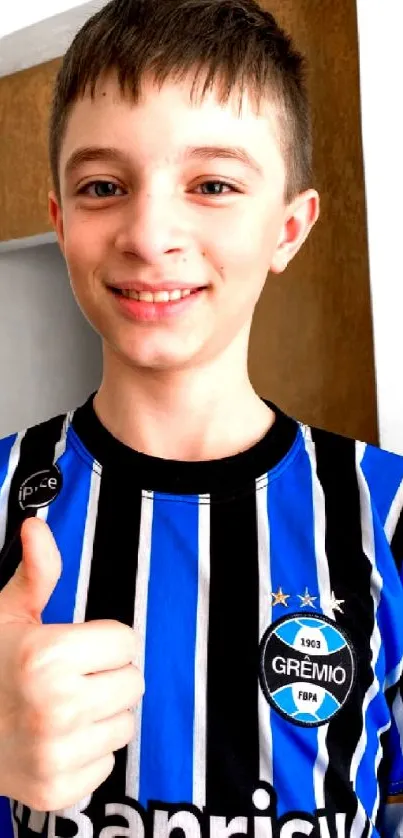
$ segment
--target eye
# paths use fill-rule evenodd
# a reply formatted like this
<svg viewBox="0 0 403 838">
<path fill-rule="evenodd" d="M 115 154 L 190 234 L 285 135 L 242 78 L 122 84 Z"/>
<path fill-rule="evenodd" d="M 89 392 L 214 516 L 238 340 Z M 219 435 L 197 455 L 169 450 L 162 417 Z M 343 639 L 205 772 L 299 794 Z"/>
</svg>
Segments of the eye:
<svg viewBox="0 0 403 838">
<path fill-rule="evenodd" d="M 119 189 L 124 194 L 122 188 L 115 183 L 110 181 L 96 180 L 86 184 L 78 190 L 77 194 L 95 198 L 103 198 L 116 197 L 114 190 Z M 228 193 L 223 191 L 225 187 L 231 193 L 240 192 L 237 188 L 226 182 L 221 180 L 208 180 L 196 186 L 196 190 L 201 188 L 203 194 L 209 197 L 221 196 Z M 95 188 L 95 193 L 89 191 Z M 203 190 L 207 187 L 206 191 Z"/>
<path fill-rule="evenodd" d="M 114 197 L 115 196 L 113 192 L 114 189 L 122 189 L 118 185 L 113 182 L 98 180 L 87 183 L 78 190 L 78 194 L 88 195 L 89 197 L 102 198 Z M 89 188 L 96 187 L 97 192 L 95 195 L 90 193 Z"/>
<path fill-rule="evenodd" d="M 202 193 L 213 198 L 216 195 L 221 196 L 219 195 L 227 194 L 219 190 L 223 187 L 227 187 L 231 192 L 238 192 L 240 191 L 230 184 L 224 181 L 220 180 L 208 180 L 200 184 L 195 188 L 206 187 L 214 187 L 209 191 Z"/>
</svg>

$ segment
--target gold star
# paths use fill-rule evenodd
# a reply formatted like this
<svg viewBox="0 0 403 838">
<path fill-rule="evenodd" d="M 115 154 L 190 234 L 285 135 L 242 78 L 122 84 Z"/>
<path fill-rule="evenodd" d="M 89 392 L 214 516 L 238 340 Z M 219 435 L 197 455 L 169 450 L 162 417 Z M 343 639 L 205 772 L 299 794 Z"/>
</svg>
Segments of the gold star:
<svg viewBox="0 0 403 838">
<path fill-rule="evenodd" d="M 298 599 L 299 597 L 301 601 L 301 608 L 305 606 L 309 606 L 315 608 L 314 601 L 318 598 L 309 594 L 308 588 L 305 589 L 305 593 L 302 597 L 302 595 L 298 595 Z"/>
<path fill-rule="evenodd" d="M 290 595 L 284 594 L 281 587 L 279 587 L 279 589 L 277 593 L 272 592 L 273 601 L 272 606 L 273 604 L 273 607 L 279 604 L 283 605 L 287 607 L 288 607 L 288 604 L 286 600 L 290 597 Z"/>
<path fill-rule="evenodd" d="M 340 606 L 346 601 L 342 600 L 337 600 L 333 591 L 332 590 L 329 600 L 329 604 L 330 608 L 334 611 L 339 611 L 342 613 L 344 612 Z"/>
</svg>

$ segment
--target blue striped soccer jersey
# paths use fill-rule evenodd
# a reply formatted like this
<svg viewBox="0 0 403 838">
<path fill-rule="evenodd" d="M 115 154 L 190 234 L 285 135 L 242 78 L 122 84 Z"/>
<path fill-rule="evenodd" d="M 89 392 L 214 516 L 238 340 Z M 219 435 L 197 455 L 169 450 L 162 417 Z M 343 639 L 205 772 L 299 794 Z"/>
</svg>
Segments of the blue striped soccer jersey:
<svg viewBox="0 0 403 838">
<path fill-rule="evenodd" d="M 0 588 L 10 579 L 21 558 L 20 525 L 29 514 L 43 518 L 51 528 L 62 556 L 63 572 L 43 614 L 43 623 L 61 624 L 111 618 L 136 629 L 141 639 L 140 659 L 147 690 L 134 712 L 135 734 L 127 746 L 117 751 L 114 770 L 99 788 L 72 807 L 55 812 L 37 812 L 20 801 L 0 798 L 0 838 L 229 838 L 234 835 L 252 838 L 363 838 L 401 833 L 403 789 L 403 712 L 402 689 L 403 643 L 403 458 L 372 446 L 302 425 L 271 404 L 277 419 L 264 438 L 248 450 L 219 461 L 177 462 L 152 457 L 129 449 L 105 429 L 94 412 L 93 395 L 77 409 L 0 441 Z"/>
</svg>

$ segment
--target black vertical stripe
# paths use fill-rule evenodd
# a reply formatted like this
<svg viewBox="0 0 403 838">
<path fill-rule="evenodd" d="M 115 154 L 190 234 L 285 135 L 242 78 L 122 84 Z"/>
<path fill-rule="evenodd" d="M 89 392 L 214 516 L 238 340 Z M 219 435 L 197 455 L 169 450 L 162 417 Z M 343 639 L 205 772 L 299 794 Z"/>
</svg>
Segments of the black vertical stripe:
<svg viewBox="0 0 403 838">
<path fill-rule="evenodd" d="M 394 557 L 399 574 L 402 574 L 403 568 L 403 511 L 401 511 L 391 542 L 391 550 Z"/>
<path fill-rule="evenodd" d="M 258 640 L 259 624 L 257 518 L 255 493 L 249 496 L 219 504 L 211 495 L 210 594 L 208 650 L 207 706 L 206 807 L 215 814 L 227 815 L 246 814 L 251 810 L 252 796 L 259 780 L 258 693 Z"/>
<path fill-rule="evenodd" d="M 363 724 L 362 707 L 364 697 L 373 679 L 370 642 L 374 626 L 374 606 L 370 588 L 371 564 L 363 550 L 362 541 L 360 500 L 355 458 L 355 442 L 323 431 L 314 430 L 312 434 L 316 447 L 317 473 L 324 491 L 326 523 L 326 551 L 329 569 L 331 589 L 338 600 L 343 600 L 342 613 L 338 610 L 334 611 L 335 621 L 350 635 L 356 654 L 358 677 L 354 688 L 346 704 L 329 724 L 327 739 L 329 762 L 325 780 L 325 806 L 330 811 L 345 811 L 350 824 L 358 806 L 349 779 L 352 758 L 361 734 Z"/>
<path fill-rule="evenodd" d="M 66 415 L 60 415 L 27 430 L 21 443 L 19 460 L 10 484 L 5 541 L 0 556 L 1 571 L 0 576 L 0 589 L 6 584 L 14 573 L 21 559 L 21 543 L 19 537 L 19 530 L 24 519 L 35 512 L 34 510 L 23 511 L 19 503 L 18 498 L 20 487 L 26 479 L 37 472 L 51 467 L 54 462 L 56 445 L 61 438 Z M 1 557 L 7 552 L 5 563 L 1 565 Z"/>
<path fill-rule="evenodd" d="M 85 621 L 104 619 L 116 620 L 129 626 L 133 626 L 136 584 L 141 507 L 141 493 L 139 489 L 134 490 L 130 483 L 130 475 L 122 473 L 121 469 L 111 463 L 104 467 L 102 474 L 96 526 L 93 547 L 93 553 L 86 608 Z M 105 806 L 112 802 L 124 802 L 125 796 L 127 746 L 115 752 L 115 764 L 113 772 L 95 792 L 86 811 L 94 826 L 94 835 L 98 835 L 105 817 Z M 120 826 L 118 817 L 116 826 Z"/>
</svg>

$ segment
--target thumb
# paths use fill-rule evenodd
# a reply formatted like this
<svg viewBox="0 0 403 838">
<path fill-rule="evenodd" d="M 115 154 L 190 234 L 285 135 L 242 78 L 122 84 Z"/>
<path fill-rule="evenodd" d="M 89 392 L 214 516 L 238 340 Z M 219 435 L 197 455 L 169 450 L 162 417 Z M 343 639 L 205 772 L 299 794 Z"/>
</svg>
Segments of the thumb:
<svg viewBox="0 0 403 838">
<path fill-rule="evenodd" d="M 0 623 L 17 622 L 41 623 L 41 614 L 48 602 L 55 588 L 62 571 L 62 564 L 61 557 L 52 533 L 48 525 L 36 517 L 25 519 L 21 529 L 22 559 L 13 576 L 0 594 Z"/>
</svg>

